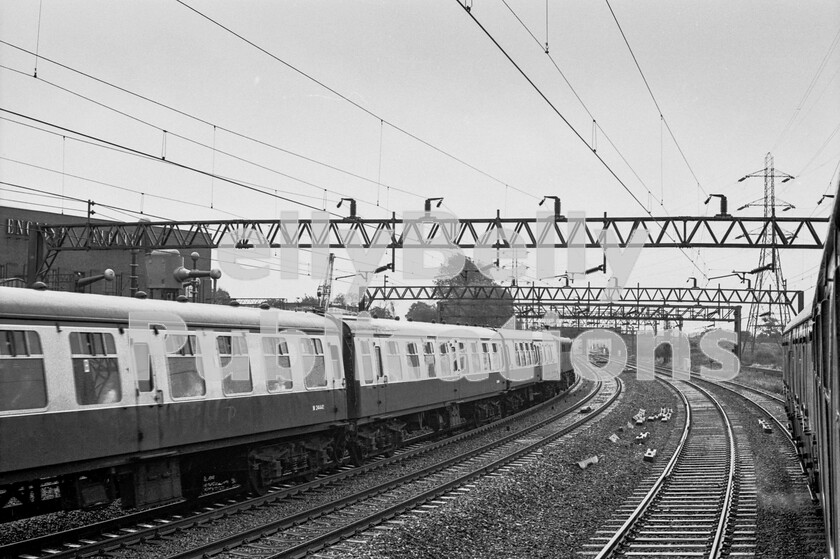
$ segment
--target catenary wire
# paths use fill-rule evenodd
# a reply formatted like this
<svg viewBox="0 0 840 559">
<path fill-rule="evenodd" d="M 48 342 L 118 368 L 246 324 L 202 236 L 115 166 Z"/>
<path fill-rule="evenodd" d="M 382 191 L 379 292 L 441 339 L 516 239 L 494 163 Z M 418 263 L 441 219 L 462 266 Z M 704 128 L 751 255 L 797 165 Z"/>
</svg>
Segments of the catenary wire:
<svg viewBox="0 0 840 559">
<path fill-rule="evenodd" d="M 516 187 L 480 169 L 460 158 L 412 133 L 392 122 L 380 116 L 357 102 L 342 94 L 322 81 L 295 66 L 216 20 L 181 0 L 175 0 L 180 4 L 220 28 L 268 56 L 291 70 L 316 84 L 365 113 L 412 139 L 494 181 L 535 199 L 539 199 L 539 197 Z"/>
</svg>

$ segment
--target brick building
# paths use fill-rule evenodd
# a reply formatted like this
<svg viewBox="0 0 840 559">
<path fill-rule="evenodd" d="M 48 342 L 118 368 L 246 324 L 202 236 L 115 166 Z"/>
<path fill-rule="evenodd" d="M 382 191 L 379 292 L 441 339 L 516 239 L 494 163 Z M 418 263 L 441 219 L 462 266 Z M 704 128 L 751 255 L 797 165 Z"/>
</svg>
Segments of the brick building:
<svg viewBox="0 0 840 559">
<path fill-rule="evenodd" d="M 153 270 L 161 268 L 161 258 L 143 251 L 119 250 L 92 250 L 88 251 L 64 251 L 59 253 L 44 281 L 50 290 L 76 291 L 77 279 L 102 274 L 108 267 L 116 273 L 113 281 L 99 281 L 84 287 L 84 292 L 112 295 L 129 296 L 131 289 L 132 261 L 136 262 L 137 288 L 156 298 L 171 298 L 177 294 L 171 289 L 162 289 L 161 273 L 155 274 Z M 88 222 L 85 217 L 66 215 L 50 212 L 0 206 L 0 285 L 25 287 L 30 246 L 30 231 L 39 224 L 78 224 Z M 193 268 L 192 252 L 200 253 L 195 268 L 208 271 L 211 266 L 211 251 L 207 249 L 179 250 L 185 268 Z M 212 281 L 208 278 L 201 281 L 197 296 L 198 301 L 209 301 L 212 295 Z M 164 257 L 167 266 L 175 268 L 182 263 L 178 255 Z M 178 284 L 167 277 L 169 288 Z M 96 223 L 108 223 L 108 220 L 90 220 Z M 151 286 L 149 269 L 153 271 Z"/>
</svg>

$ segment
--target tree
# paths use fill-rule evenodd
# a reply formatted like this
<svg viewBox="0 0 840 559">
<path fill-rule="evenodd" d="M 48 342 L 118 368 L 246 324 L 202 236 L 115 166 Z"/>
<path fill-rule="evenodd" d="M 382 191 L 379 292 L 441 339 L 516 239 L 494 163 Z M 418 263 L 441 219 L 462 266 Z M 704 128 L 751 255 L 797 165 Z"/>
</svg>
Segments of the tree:
<svg viewBox="0 0 840 559">
<path fill-rule="evenodd" d="M 288 304 L 287 300 L 283 298 L 272 298 L 265 301 L 270 307 L 280 309 L 286 309 Z"/>
<path fill-rule="evenodd" d="M 489 298 L 454 297 L 444 298 L 440 301 L 441 321 L 450 324 L 464 324 L 494 327 L 499 327 L 509 320 L 514 313 L 513 299 L 511 295 L 500 290 L 495 290 Z M 487 288 L 500 287 L 493 280 L 485 276 L 470 259 L 466 257 L 462 271 L 444 279 L 435 280 L 435 286 L 442 288 L 453 286 L 478 286 Z M 453 258 L 443 265 L 450 273 L 457 272 L 453 267 Z"/>
<path fill-rule="evenodd" d="M 763 324 L 761 328 L 760 333 L 767 341 L 776 342 L 780 341 L 781 337 L 781 325 L 778 319 L 771 315 L 763 318 Z"/>
<path fill-rule="evenodd" d="M 372 318 L 394 319 L 394 316 L 388 308 L 380 306 L 372 307 L 368 310 Z"/>
<path fill-rule="evenodd" d="M 407 320 L 422 322 L 437 322 L 438 318 L 436 307 L 419 301 L 412 303 L 405 316 Z"/>
<path fill-rule="evenodd" d="M 299 303 L 299 307 L 310 307 L 316 309 L 320 307 L 318 298 L 310 295 L 306 295 L 301 299 Z"/>
<path fill-rule="evenodd" d="M 672 346 L 668 343 L 662 343 L 655 348 L 655 358 L 660 359 L 665 363 L 670 362 L 672 357 Z"/>
<path fill-rule="evenodd" d="M 217 304 L 226 305 L 230 303 L 232 299 L 228 291 L 222 288 L 217 288 L 213 295 L 213 304 Z"/>
</svg>

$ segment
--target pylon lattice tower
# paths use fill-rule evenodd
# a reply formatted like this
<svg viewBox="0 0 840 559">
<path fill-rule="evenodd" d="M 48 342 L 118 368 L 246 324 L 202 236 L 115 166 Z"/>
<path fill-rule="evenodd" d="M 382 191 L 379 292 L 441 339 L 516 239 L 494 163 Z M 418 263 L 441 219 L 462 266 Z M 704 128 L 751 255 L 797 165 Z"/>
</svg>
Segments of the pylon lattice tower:
<svg viewBox="0 0 840 559">
<path fill-rule="evenodd" d="M 788 203 L 777 204 L 775 193 L 775 178 L 783 178 L 783 183 L 795 177 L 782 172 L 777 173 L 775 168 L 773 155 L 768 152 L 765 157 L 765 165 L 763 170 L 744 176 L 739 182 L 747 178 L 764 176 L 764 199 L 747 204 L 738 209 L 756 205 L 762 201 L 765 225 L 761 238 L 761 243 L 772 248 L 762 248 L 760 255 L 758 267 L 751 271 L 756 274 L 755 281 L 755 290 L 782 290 L 786 289 L 779 252 L 778 232 L 775 221 L 776 208 L 782 206 L 784 211 L 795 207 Z M 787 306 L 782 305 L 775 309 L 773 305 L 766 305 L 767 310 L 762 313 L 762 305 L 756 304 L 750 306 L 746 331 L 752 333 L 751 353 L 754 352 L 756 339 L 762 318 L 772 319 L 777 318 L 783 327 L 790 319 L 790 313 Z M 774 317 L 774 312 L 779 315 Z"/>
</svg>

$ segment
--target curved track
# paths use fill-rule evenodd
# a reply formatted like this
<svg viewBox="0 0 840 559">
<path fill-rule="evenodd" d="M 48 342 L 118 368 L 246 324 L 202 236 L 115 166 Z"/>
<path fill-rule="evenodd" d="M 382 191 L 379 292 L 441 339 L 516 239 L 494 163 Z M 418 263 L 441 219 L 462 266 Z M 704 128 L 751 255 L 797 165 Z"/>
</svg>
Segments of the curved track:
<svg viewBox="0 0 840 559">
<path fill-rule="evenodd" d="M 180 559 L 213 556 L 228 551 L 230 556 L 291 557 L 303 557 L 433 501 L 461 491 L 469 491 L 470 482 L 507 465 L 528 461 L 540 448 L 584 424 L 611 405 L 621 392 L 621 382 L 610 380 L 599 384 L 598 393 L 588 402 L 577 405 L 573 411 L 589 408 L 587 413 L 564 413 L 553 416 L 532 426 L 466 453 L 437 463 L 399 478 L 297 514 L 269 522 L 211 543 L 170 557 Z"/>
<path fill-rule="evenodd" d="M 231 491 L 203 497 L 198 503 L 181 503 L 132 514 L 102 523 L 71 529 L 63 532 L 0 547 L 0 557 L 60 558 L 83 557 L 170 537 L 180 531 L 206 525 L 222 518 L 255 508 L 300 498 L 304 494 L 344 482 L 350 479 L 468 439 L 497 428 L 502 428 L 517 420 L 549 407 L 553 409 L 561 399 L 581 387 L 579 381 L 566 393 L 526 410 L 472 430 L 431 443 L 410 443 L 389 458 L 380 457 L 360 467 L 353 468 L 345 466 L 333 475 L 322 475 L 313 481 L 296 485 L 275 486 L 262 496 L 235 495 Z M 599 387 L 595 386 L 577 406 L 590 404 L 598 397 Z M 572 409 L 558 414 L 560 416 L 572 414 Z"/>
<path fill-rule="evenodd" d="M 736 511 L 748 508 L 748 499 L 752 497 L 754 514 L 754 495 L 740 491 L 737 460 L 732 427 L 723 409 L 711 394 L 694 384 L 683 381 L 665 381 L 672 384 L 681 394 L 687 409 L 684 431 L 676 450 L 662 473 L 648 490 L 637 494 L 624 508 L 634 507 L 628 517 L 596 555 L 597 559 L 617 556 L 656 557 L 717 557 L 732 545 L 736 532 Z"/>
</svg>

